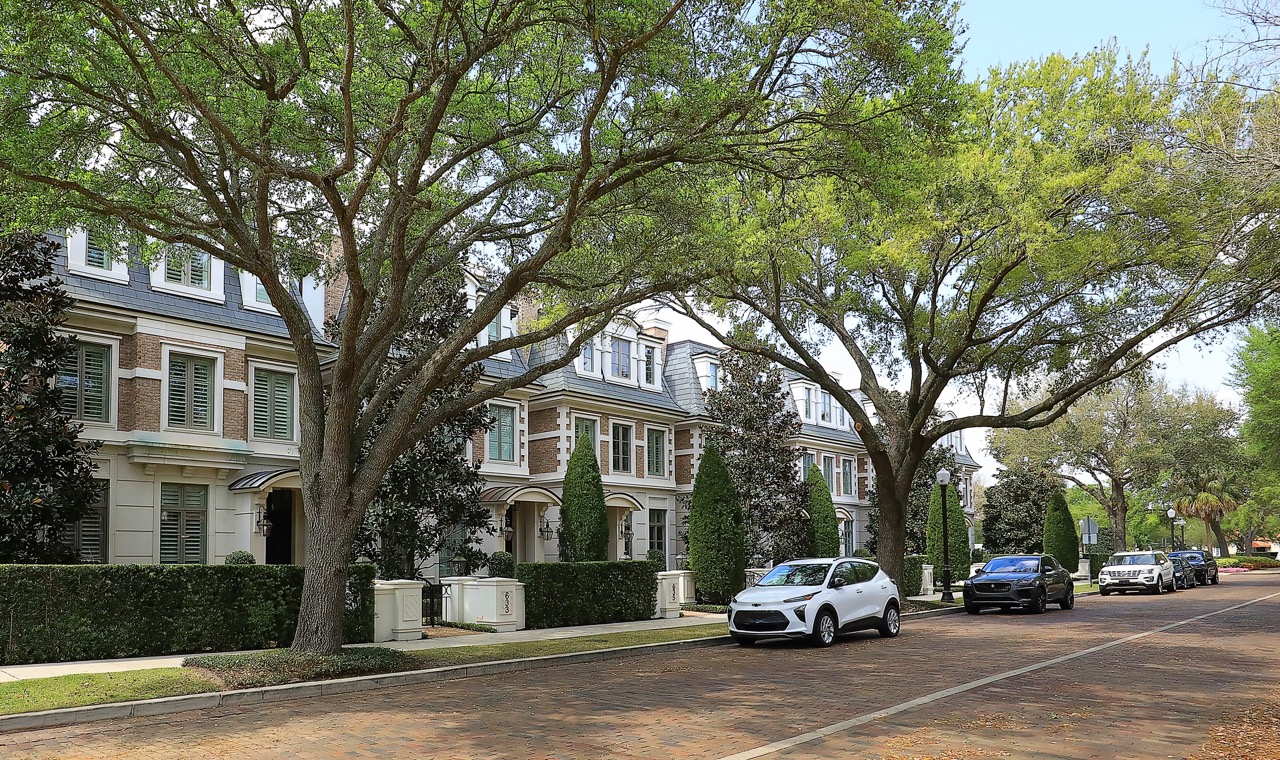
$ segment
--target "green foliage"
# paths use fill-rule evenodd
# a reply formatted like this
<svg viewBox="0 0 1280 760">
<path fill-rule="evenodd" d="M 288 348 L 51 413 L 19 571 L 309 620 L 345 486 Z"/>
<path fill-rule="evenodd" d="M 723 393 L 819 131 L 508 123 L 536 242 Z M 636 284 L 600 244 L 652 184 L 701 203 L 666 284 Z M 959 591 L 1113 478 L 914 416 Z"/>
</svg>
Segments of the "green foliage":
<svg viewBox="0 0 1280 760">
<path fill-rule="evenodd" d="M 1280 470 L 1280 326 L 1270 325 L 1250 327 L 1239 349 L 1233 365 L 1235 383 L 1241 388 L 1244 404 L 1248 411 L 1242 431 L 1253 452 L 1273 470 Z"/>
<path fill-rule="evenodd" d="M 1054 492 L 1050 499 L 1045 518 L 1043 542 L 1044 553 L 1052 556 L 1073 573 L 1078 565 L 1080 556 L 1078 535 L 1075 521 L 1067 505 L 1066 499 L 1062 489 Z"/>
<path fill-rule="evenodd" d="M 483 624 L 452 621 L 438 621 L 437 626 L 477 632 L 482 633 L 496 633 L 497 629 L 495 627 Z"/>
<path fill-rule="evenodd" d="M 902 577 L 898 585 L 900 594 L 904 597 L 919 595 L 923 579 L 923 566 L 929 562 L 926 555 L 905 555 L 904 560 Z"/>
<path fill-rule="evenodd" d="M 256 559 L 252 553 L 244 550 L 237 550 L 230 553 L 225 557 L 224 564 L 229 565 L 253 565 L 257 564 Z"/>
<path fill-rule="evenodd" d="M 859 558 L 869 559 L 873 559 L 875 558 L 874 554 L 870 551 L 864 548 L 859 548 L 854 551 L 852 556 Z"/>
<path fill-rule="evenodd" d="M 810 557 L 835 557 L 841 555 L 838 518 L 828 485 L 820 469 L 815 464 L 810 468 L 805 481 L 809 497 L 808 501 L 810 518 Z"/>
<path fill-rule="evenodd" d="M 666 567 L 666 553 L 661 547 L 650 547 L 646 554 L 646 559 L 651 562 L 655 562 L 660 566 L 664 568 Z"/>
<path fill-rule="evenodd" d="M 569 460 L 564 482 L 559 541 L 560 561 L 579 562 L 603 561 L 607 558 L 609 535 L 607 510 L 599 467 L 594 446 L 589 436 L 584 433 L 578 440 Z"/>
<path fill-rule="evenodd" d="M 216 675 L 228 689 L 244 689 L 318 680 L 323 680 L 402 671 L 412 669 L 416 661 L 408 652 L 381 647 L 355 647 L 342 649 L 337 655 L 322 655 L 285 649 L 239 654 L 210 654 L 184 658 L 183 666 Z"/>
<path fill-rule="evenodd" d="M 987 489 L 984 510 L 984 549 L 993 553 L 1040 553 L 1043 549 L 1044 519 L 1049 500 L 1060 485 L 1058 479 L 1043 468 L 1021 462 L 1014 462 L 996 474 L 997 483 Z"/>
<path fill-rule="evenodd" d="M 689 568 L 694 572 L 695 588 L 700 599 L 714 604 L 726 604 L 745 584 L 745 540 L 741 508 L 727 469 L 715 446 L 708 446 L 703 454 L 694 483 L 688 520 Z"/>
<path fill-rule="evenodd" d="M 1269 557 L 1252 555 L 1236 555 L 1231 557 L 1217 558 L 1218 567 L 1234 568 L 1241 567 L 1253 570 L 1280 568 L 1280 561 Z"/>
<path fill-rule="evenodd" d="M 686 603 L 681 605 L 681 609 L 683 610 L 716 614 L 727 614 L 729 610 L 728 605 L 695 604 Z"/>
<path fill-rule="evenodd" d="M 971 551 L 971 555 L 970 559 L 971 563 L 978 563 L 980 562 L 985 563 L 988 559 L 989 555 L 982 548 L 974 547 Z"/>
<path fill-rule="evenodd" d="M 80 566 L 14 565 L 0 567 L 0 638 L 4 643 L 0 663 L 15 664 L 286 647 L 294 636 L 301 594 L 303 567 L 280 565 L 90 565 Z M 368 642 L 373 638 L 373 566 L 365 564 L 350 567 L 344 628 L 348 643 Z"/>
<path fill-rule="evenodd" d="M 958 470 L 954 452 L 950 447 L 934 446 L 925 456 L 912 478 L 906 509 L 905 550 L 907 554 L 924 554 L 927 550 L 926 528 L 931 499 L 937 491 L 936 472 L 943 469 L 953 472 Z M 879 486 L 873 481 L 869 496 L 872 509 L 867 528 L 869 536 L 867 547 L 873 552 L 878 552 L 877 542 L 879 530 Z"/>
<path fill-rule="evenodd" d="M 707 428 L 707 439 L 721 454 L 742 506 L 746 557 L 755 567 L 771 560 L 776 563 L 802 556 L 812 556 L 810 524 L 802 515 L 808 507 L 808 493 L 796 475 L 797 450 L 790 442 L 802 428 L 795 403 L 778 366 L 757 356 L 740 352 L 724 352 L 719 359 L 725 379 L 720 388 L 707 392 L 706 413 L 718 424 Z"/>
<path fill-rule="evenodd" d="M 75 362 L 76 339 L 59 333 L 74 302 L 57 279 L 51 279 L 56 245 L 39 235 L 19 234 L 0 238 L 0 561 L 2 563 L 78 562 L 77 548 L 69 541 L 72 525 L 87 514 L 103 488 L 94 478 L 95 466 L 91 459 L 99 444 L 80 440 L 82 428 L 64 402 L 64 379 L 58 371 L 68 358 Z"/>
<path fill-rule="evenodd" d="M 511 553 L 504 551 L 493 552 L 489 559 L 488 566 L 490 576 L 494 577 L 515 578 L 515 557 Z"/>
<path fill-rule="evenodd" d="M 544 628 L 646 620 L 653 618 L 656 604 L 657 574 L 662 567 L 647 561 L 622 561 L 618 562 L 575 562 L 521 563 L 516 569 L 516 577 L 524 586 L 527 628 Z"/>
<path fill-rule="evenodd" d="M 929 517 L 927 525 L 927 554 L 930 564 L 934 566 L 935 580 L 941 580 L 943 564 L 949 565 L 953 582 L 967 578 L 970 559 L 967 527 L 959 500 L 959 493 L 954 484 L 947 486 L 947 518 L 949 559 L 944 559 L 942 544 L 943 539 L 942 488 L 938 486 L 930 502 Z"/>
</svg>

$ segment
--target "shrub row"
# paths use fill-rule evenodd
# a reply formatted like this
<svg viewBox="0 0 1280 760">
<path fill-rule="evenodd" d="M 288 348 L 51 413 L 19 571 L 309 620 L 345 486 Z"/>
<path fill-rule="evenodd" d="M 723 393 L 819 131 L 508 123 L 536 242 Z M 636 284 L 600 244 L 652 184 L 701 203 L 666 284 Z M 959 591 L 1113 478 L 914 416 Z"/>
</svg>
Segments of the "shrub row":
<svg viewBox="0 0 1280 760">
<path fill-rule="evenodd" d="M 0 565 L 0 636 L 4 636 L 0 663 L 17 664 L 270 648 L 290 645 L 296 628 L 304 568 L 297 566 L 273 565 Z M 357 565 L 350 568 L 344 634 L 348 644 L 373 640 L 373 579 L 376 569 L 371 565 Z"/>
<path fill-rule="evenodd" d="M 542 628 L 645 620 L 653 617 L 656 603 L 658 563 L 647 561 L 620 561 L 622 562 L 522 563 L 516 567 L 516 577 L 524 585 L 527 628 Z"/>
<path fill-rule="evenodd" d="M 902 578 L 899 584 L 899 591 L 904 597 L 918 595 L 920 591 L 923 577 L 923 568 L 928 558 L 924 555 L 908 555 L 904 557 L 904 562 Z"/>
<path fill-rule="evenodd" d="M 1258 556 L 1254 555 L 1246 556 L 1236 555 L 1236 556 L 1225 558 L 1220 558 L 1216 561 L 1220 567 L 1242 567 L 1250 569 L 1259 569 L 1280 568 L 1280 561 L 1266 556 Z"/>
</svg>

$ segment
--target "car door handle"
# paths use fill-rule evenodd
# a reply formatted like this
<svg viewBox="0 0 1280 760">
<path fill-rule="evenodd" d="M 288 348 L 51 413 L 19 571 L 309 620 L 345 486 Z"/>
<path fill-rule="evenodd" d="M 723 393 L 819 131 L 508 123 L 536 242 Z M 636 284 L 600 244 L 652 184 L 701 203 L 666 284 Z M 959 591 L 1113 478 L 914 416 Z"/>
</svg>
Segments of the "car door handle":
<svg viewBox="0 0 1280 760">
<path fill-rule="evenodd" d="M 856 589 L 856 593 L 860 594 L 864 592 L 863 591 L 862 589 Z"/>
</svg>

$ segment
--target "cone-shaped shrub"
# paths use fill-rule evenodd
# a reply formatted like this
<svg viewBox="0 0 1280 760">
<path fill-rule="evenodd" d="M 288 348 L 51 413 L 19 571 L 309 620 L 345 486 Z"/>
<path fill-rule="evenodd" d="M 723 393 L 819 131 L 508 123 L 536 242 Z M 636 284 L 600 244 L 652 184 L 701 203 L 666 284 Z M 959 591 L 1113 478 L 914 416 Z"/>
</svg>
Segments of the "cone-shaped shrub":
<svg viewBox="0 0 1280 760">
<path fill-rule="evenodd" d="M 607 511 L 601 477 L 592 439 L 584 434 L 578 440 L 568 462 L 563 492 L 559 549 L 561 561 L 607 561 L 609 532 Z"/>
<path fill-rule="evenodd" d="M 727 604 L 736 593 L 744 587 L 745 567 L 744 525 L 740 503 L 723 460 L 714 446 L 709 446 L 703 455 L 693 487 L 688 524 L 689 561 L 698 595 L 708 603 Z"/>
<path fill-rule="evenodd" d="M 943 545 L 941 487 L 935 487 L 931 498 L 926 530 L 927 553 L 928 561 L 934 568 L 934 581 L 941 582 L 943 575 L 942 570 L 945 563 L 950 565 L 953 584 L 967 578 L 971 555 L 968 539 L 968 531 L 957 489 L 954 484 L 947 486 L 948 545 L 950 560 L 948 564 L 943 558 Z"/>
<path fill-rule="evenodd" d="M 1075 522 L 1068 507 L 1063 490 L 1059 489 L 1051 496 L 1046 512 L 1044 530 L 1044 553 L 1052 556 L 1072 573 L 1076 570 L 1079 562 L 1079 540 Z"/>
<path fill-rule="evenodd" d="M 833 557 L 840 556 L 840 547 L 838 519 L 830 491 L 830 487 L 817 465 L 812 465 L 806 476 L 806 485 L 808 492 L 809 529 L 810 535 L 810 557 Z"/>
</svg>

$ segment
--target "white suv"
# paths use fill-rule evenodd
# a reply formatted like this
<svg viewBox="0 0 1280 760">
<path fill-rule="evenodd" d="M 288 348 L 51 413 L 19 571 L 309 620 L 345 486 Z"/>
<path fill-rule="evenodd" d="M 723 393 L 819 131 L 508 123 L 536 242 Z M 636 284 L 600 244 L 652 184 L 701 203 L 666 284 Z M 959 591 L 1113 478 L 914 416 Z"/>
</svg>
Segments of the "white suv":
<svg viewBox="0 0 1280 760">
<path fill-rule="evenodd" d="M 1106 596 L 1112 592 L 1141 591 L 1157 594 L 1175 590 L 1174 568 L 1172 562 L 1163 552 L 1155 551 L 1145 552 L 1124 552 L 1113 554 L 1099 573 L 1099 586 L 1101 595 Z"/>
<path fill-rule="evenodd" d="M 729 606 L 729 629 L 731 637 L 740 644 L 748 645 L 765 638 L 808 638 L 820 646 L 831 646 L 839 633 L 876 628 L 882 637 L 897 637 L 900 627 L 900 612 L 897 585 L 874 563 L 866 560 L 845 558 L 795 560 L 776 566 L 755 585 L 737 594 Z"/>
</svg>

